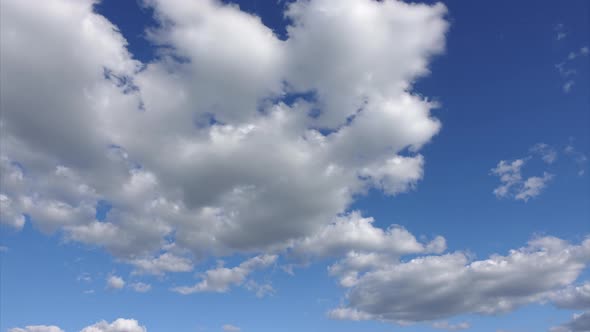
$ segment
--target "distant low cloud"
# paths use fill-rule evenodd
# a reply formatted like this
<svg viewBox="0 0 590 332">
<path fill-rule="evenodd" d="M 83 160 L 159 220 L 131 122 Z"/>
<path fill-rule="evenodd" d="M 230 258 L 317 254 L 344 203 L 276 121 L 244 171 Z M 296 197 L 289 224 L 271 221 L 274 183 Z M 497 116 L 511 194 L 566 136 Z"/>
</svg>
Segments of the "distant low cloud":
<svg viewBox="0 0 590 332">
<path fill-rule="evenodd" d="M 201 274 L 202 279 L 203 280 L 192 286 L 173 287 L 172 291 L 185 295 L 201 292 L 216 292 L 221 293 L 226 292 L 233 286 L 243 285 L 248 275 L 259 269 L 265 268 L 273 264 L 276 260 L 278 256 L 274 255 L 262 255 L 246 260 L 238 266 L 232 268 L 220 267 L 209 270 Z"/>
<path fill-rule="evenodd" d="M 145 274 L 162 275 L 171 272 L 188 272 L 193 270 L 193 265 L 190 259 L 184 257 L 180 257 L 168 252 L 156 257 L 138 258 L 129 261 L 129 263 L 136 267 L 135 274 Z"/>
<path fill-rule="evenodd" d="M 7 331 L 9 332 L 64 332 L 63 330 L 56 326 L 37 325 L 35 326 L 27 326 L 23 328 L 12 328 Z"/>
<path fill-rule="evenodd" d="M 147 332 L 146 328 L 140 325 L 138 321 L 133 319 L 126 319 L 120 318 L 110 323 L 106 321 L 102 321 L 86 327 L 79 332 Z M 54 326 L 36 325 L 38 326 L 27 326 L 23 328 L 12 328 L 7 331 L 9 332 L 65 332 L 61 328 Z"/>
<path fill-rule="evenodd" d="M 115 275 L 112 275 L 107 278 L 107 283 L 106 287 L 109 289 L 121 289 L 125 286 L 125 282 L 123 278 Z"/>
<path fill-rule="evenodd" d="M 233 325 L 227 324 L 226 324 L 222 326 L 222 330 L 225 332 L 240 332 L 241 330 L 242 329 L 238 327 Z"/>
<path fill-rule="evenodd" d="M 532 240 L 524 247 L 512 250 L 506 255 L 495 254 L 484 260 L 473 260 L 467 253 L 457 252 L 440 255 L 429 255 L 415 258 L 404 262 L 380 259 L 376 260 L 367 259 L 365 264 L 356 264 L 355 278 L 354 282 L 341 282 L 342 286 L 348 288 L 345 304 L 329 312 L 329 316 L 335 319 L 358 320 L 378 320 L 404 324 L 449 318 L 456 315 L 474 313 L 487 315 L 509 312 L 523 305 L 551 301 L 554 292 L 571 286 L 590 262 L 590 238 L 585 239 L 581 244 L 575 244 L 553 237 L 540 237 Z M 350 262 L 342 261 L 331 267 L 331 269 Z M 349 278 L 350 273 L 346 273 L 341 278 Z"/>
<path fill-rule="evenodd" d="M 150 284 L 148 284 L 141 282 L 136 282 L 138 283 L 133 283 L 129 285 L 133 290 L 140 293 L 144 293 L 150 291 L 152 287 Z"/>
<path fill-rule="evenodd" d="M 465 330 L 471 328 L 470 324 L 466 322 L 456 323 L 457 324 L 452 324 L 446 321 L 439 321 L 441 322 L 436 322 L 432 324 L 432 327 L 437 329 L 441 329 L 449 331 L 458 331 Z"/>
</svg>

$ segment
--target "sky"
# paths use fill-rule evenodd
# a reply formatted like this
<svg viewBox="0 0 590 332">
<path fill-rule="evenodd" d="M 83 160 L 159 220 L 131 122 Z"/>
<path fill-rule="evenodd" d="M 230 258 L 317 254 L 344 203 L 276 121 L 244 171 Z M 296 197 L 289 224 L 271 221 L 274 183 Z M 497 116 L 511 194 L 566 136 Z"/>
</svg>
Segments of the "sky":
<svg viewBox="0 0 590 332">
<path fill-rule="evenodd" d="M 583 0 L 465 1 L 331 0 L 48 0 L 2 0 L 0 10 L 0 332 L 158 332 L 424 331 L 569 332 L 590 331 L 590 4 Z"/>
</svg>

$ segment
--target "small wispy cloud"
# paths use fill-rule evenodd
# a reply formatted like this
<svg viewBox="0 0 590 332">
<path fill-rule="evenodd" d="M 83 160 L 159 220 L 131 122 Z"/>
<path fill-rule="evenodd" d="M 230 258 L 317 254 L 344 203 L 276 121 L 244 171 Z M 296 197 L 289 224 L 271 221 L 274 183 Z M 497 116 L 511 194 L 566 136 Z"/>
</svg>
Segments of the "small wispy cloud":
<svg viewBox="0 0 590 332">
<path fill-rule="evenodd" d="M 575 84 L 575 80 L 573 79 L 578 73 L 576 69 L 572 68 L 572 62 L 581 57 L 589 56 L 590 52 L 590 47 L 584 46 L 578 49 L 580 50 L 570 52 L 564 60 L 556 64 L 555 66 L 559 74 L 564 80 L 562 87 L 563 93 L 569 93 L 573 88 Z"/>
<path fill-rule="evenodd" d="M 565 28 L 564 24 L 563 24 L 559 23 L 561 24 L 557 24 L 554 26 L 554 30 L 556 34 L 556 40 L 559 41 L 566 38 L 567 37 L 567 33 L 565 32 Z"/>
<path fill-rule="evenodd" d="M 467 322 L 463 322 L 455 324 L 452 324 L 446 321 L 439 321 L 441 322 L 436 322 L 432 324 L 432 327 L 437 329 L 441 329 L 451 331 L 457 331 L 469 329 L 472 326 Z"/>
<path fill-rule="evenodd" d="M 150 291 L 152 287 L 150 284 L 148 284 L 141 282 L 138 282 L 130 284 L 130 286 L 135 292 L 144 293 Z"/>
<path fill-rule="evenodd" d="M 552 164 L 557 160 L 558 156 L 557 150 L 548 144 L 542 143 L 538 143 L 529 149 L 529 155 L 525 157 L 510 161 L 502 160 L 490 172 L 499 177 L 501 184 L 494 189 L 493 193 L 499 198 L 512 198 L 516 200 L 528 201 L 530 199 L 540 195 L 554 175 L 547 172 L 543 172 L 542 176 L 537 176 L 523 177 L 522 170 L 526 163 L 535 157 L 539 158 L 546 164 Z"/>
</svg>

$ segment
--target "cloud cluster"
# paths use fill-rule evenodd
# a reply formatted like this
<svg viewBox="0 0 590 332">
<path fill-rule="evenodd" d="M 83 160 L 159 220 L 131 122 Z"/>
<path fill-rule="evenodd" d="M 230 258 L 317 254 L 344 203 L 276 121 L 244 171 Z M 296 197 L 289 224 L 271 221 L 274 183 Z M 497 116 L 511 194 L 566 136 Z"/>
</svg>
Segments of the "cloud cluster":
<svg viewBox="0 0 590 332">
<path fill-rule="evenodd" d="M 93 0 L 4 0 L 0 14 L 0 79 L 2 116 L 0 120 L 0 222 L 19 230 L 26 224 L 25 214 L 36 229 L 48 234 L 59 232 L 66 240 L 101 247 L 134 267 L 134 274 L 160 274 L 192 271 L 198 259 L 238 254 L 249 258 L 232 268 L 221 266 L 205 271 L 196 285 L 173 288 L 177 293 L 224 292 L 239 285 L 262 295 L 272 293 L 272 286 L 251 280 L 253 272 L 274 265 L 280 254 L 297 258 L 339 257 L 329 270 L 348 291 L 346 304 L 331 311 L 331 317 L 345 319 L 374 319 L 401 323 L 442 319 L 464 312 L 491 313 L 504 312 L 527 303 L 549 299 L 556 290 L 571 285 L 589 259 L 590 241 L 575 246 L 554 238 L 540 238 L 506 255 L 475 261 L 463 252 L 442 254 L 447 246 L 442 236 L 423 242 L 402 227 L 377 228 L 371 218 L 349 210 L 355 199 L 373 188 L 393 196 L 413 189 L 423 177 L 425 158 L 419 152 L 438 132 L 442 125 L 430 112 L 437 105 L 411 90 L 416 79 L 427 74 L 430 57 L 443 52 L 447 27 L 445 5 L 410 4 L 395 0 L 297 0 L 288 4 L 284 12 L 289 22 L 286 38 L 281 39 L 256 16 L 216 0 L 145 0 L 159 24 L 146 32 L 159 56 L 145 64 L 134 59 L 127 49 L 127 42 L 112 23 L 93 11 Z M 496 193 L 526 200 L 539 194 L 550 175 L 523 179 L 520 172 L 524 159 L 500 163 L 493 171 L 503 181 Z M 146 332 L 137 321 L 121 319 L 85 327 L 82 332 Z M 123 289 L 127 283 L 113 274 L 107 280 L 108 288 Z M 105 201 L 112 206 L 104 218 L 96 219 L 96 206 Z M 544 147 L 537 149 L 548 164 L 554 160 Z M 132 282 L 134 291 L 148 291 L 150 285 Z M 33 326 L 13 331 L 35 332 L 34 328 L 58 328 Z M 438 327 L 462 328 L 458 325 L 436 323 Z"/>
<path fill-rule="evenodd" d="M 590 53 L 590 47 L 586 46 L 582 46 L 578 51 L 574 51 L 570 52 L 566 58 L 562 61 L 555 65 L 558 72 L 564 81 L 562 90 L 566 93 L 568 93 L 571 91 L 575 84 L 574 78 L 578 73 L 574 66 L 572 62 L 578 58 L 588 56 Z M 558 36 L 563 34 L 558 32 Z M 565 38 L 565 33 L 563 35 Z"/>
<path fill-rule="evenodd" d="M 79 332 L 147 332 L 147 329 L 139 324 L 139 322 L 133 319 L 127 319 L 119 318 L 112 322 L 102 321 L 84 328 Z M 15 328 L 9 329 L 9 332 L 65 332 L 57 326 L 50 326 L 40 325 L 38 326 L 27 326 L 24 328 Z"/>
<path fill-rule="evenodd" d="M 202 280 L 193 286 L 188 286 L 176 287 L 171 290 L 184 295 L 201 292 L 227 292 L 231 286 L 236 286 L 244 284 L 248 276 L 255 271 L 269 266 L 275 263 L 277 259 L 277 255 L 262 255 L 251 258 L 245 261 L 238 266 L 232 268 L 228 268 L 221 266 L 207 271 L 201 274 Z M 249 284 L 251 288 L 255 288 L 259 291 L 255 284 Z"/>
<path fill-rule="evenodd" d="M 457 252 L 440 255 L 430 255 L 418 257 L 405 262 L 397 261 L 374 260 L 364 257 L 364 264 L 355 265 L 356 271 L 347 260 L 335 264 L 331 269 L 340 271 L 342 265 L 346 265 L 348 271 L 352 270 L 356 273 L 354 278 L 350 278 L 350 273 L 339 275 L 343 286 L 349 288 L 346 298 L 347 304 L 331 311 L 330 316 L 336 319 L 365 320 L 369 319 L 393 322 L 404 324 L 408 323 L 442 319 L 465 313 L 494 314 L 507 312 L 525 304 L 550 300 L 556 297 L 554 292 L 572 284 L 590 261 L 590 238 L 577 245 L 552 237 L 541 237 L 530 241 L 526 247 L 511 251 L 506 255 L 493 255 L 484 260 L 472 260 L 467 253 Z"/>
<path fill-rule="evenodd" d="M 550 145 L 543 143 L 539 143 L 530 148 L 530 155 L 524 158 L 515 159 L 511 161 L 501 160 L 496 167 L 491 170 L 491 173 L 499 178 L 501 185 L 494 189 L 493 193 L 499 198 L 512 198 L 516 200 L 526 201 L 539 195 L 547 185 L 547 184 L 553 177 L 552 173 L 543 172 L 542 176 L 532 176 L 527 178 L 523 178 L 522 169 L 533 157 L 539 157 L 544 163 L 549 165 L 554 163 L 558 157 L 557 151 Z"/>
</svg>

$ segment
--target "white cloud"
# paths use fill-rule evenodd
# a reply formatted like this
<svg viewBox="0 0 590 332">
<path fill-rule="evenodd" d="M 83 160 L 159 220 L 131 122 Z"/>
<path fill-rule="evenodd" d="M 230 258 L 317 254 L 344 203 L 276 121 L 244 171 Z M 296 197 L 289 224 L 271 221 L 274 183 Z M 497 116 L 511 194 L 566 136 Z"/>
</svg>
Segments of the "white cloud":
<svg viewBox="0 0 590 332">
<path fill-rule="evenodd" d="M 134 283 L 130 284 L 130 286 L 133 290 L 137 292 L 144 293 L 150 291 L 152 287 L 150 284 L 148 284 L 141 282 L 136 282 L 138 283 Z"/>
<path fill-rule="evenodd" d="M 566 58 L 555 66 L 561 76 L 565 80 L 562 88 L 565 93 L 569 93 L 575 85 L 575 80 L 571 77 L 577 76 L 577 70 L 572 68 L 572 62 L 578 58 L 588 56 L 590 53 L 590 48 L 587 46 L 582 46 L 578 51 L 574 51 L 570 52 Z"/>
<path fill-rule="evenodd" d="M 349 252 L 359 251 L 363 252 L 382 253 L 395 256 L 428 252 L 441 252 L 445 250 L 446 246 L 444 238 L 438 237 L 430 243 L 421 243 L 409 232 L 401 226 L 393 225 L 385 230 L 373 226 L 374 218 L 363 218 L 359 211 L 354 211 L 346 215 L 336 218 L 334 222 L 325 226 L 313 235 L 305 238 L 294 244 L 293 251 L 296 255 L 312 255 L 321 257 L 340 256 Z"/>
<path fill-rule="evenodd" d="M 522 178 L 521 169 L 525 163 L 525 159 L 517 159 L 511 162 L 503 160 L 499 162 L 495 168 L 491 170 L 493 174 L 497 175 L 500 179 L 502 185 L 493 190 L 494 194 L 498 197 L 506 197 L 510 195 L 512 188 L 522 182 Z"/>
<path fill-rule="evenodd" d="M 24 328 L 12 328 L 7 331 L 9 332 L 64 332 L 63 330 L 56 326 L 55 326 L 36 325 L 38 326 L 27 326 Z"/>
<path fill-rule="evenodd" d="M 550 328 L 550 332 L 586 332 L 590 331 L 590 312 L 585 312 L 580 314 L 574 314 L 570 321 L 562 325 Z"/>
<path fill-rule="evenodd" d="M 394 260 L 380 260 L 378 264 L 365 265 L 359 272 L 355 282 L 347 283 L 341 280 L 341 284 L 349 289 L 346 298 L 346 304 L 331 311 L 329 316 L 338 319 L 365 320 L 369 319 L 393 322 L 402 324 L 446 318 L 465 313 L 492 314 L 508 312 L 522 305 L 549 300 L 555 291 L 572 284 L 590 261 L 590 238 L 578 245 L 574 245 L 553 237 L 542 237 L 530 241 L 526 247 L 510 251 L 507 255 L 493 255 L 484 260 L 471 260 L 467 254 L 460 252 L 419 257 L 405 262 Z"/>
<path fill-rule="evenodd" d="M 440 321 L 432 324 L 432 327 L 438 329 L 442 329 L 450 331 L 457 331 L 469 329 L 471 326 L 469 323 L 465 322 L 458 323 L 456 324 L 452 324 L 446 321 Z"/>
<path fill-rule="evenodd" d="M 577 164 L 578 168 L 578 175 L 582 177 L 585 173 L 586 164 L 588 160 L 588 158 L 585 153 L 583 153 L 579 151 L 574 147 L 572 138 L 570 138 L 570 142 L 566 147 L 563 152 L 570 157 Z"/>
<path fill-rule="evenodd" d="M 138 321 L 131 319 L 126 319 L 120 318 L 110 323 L 103 320 L 93 325 L 83 328 L 80 332 L 147 332 L 146 328 L 139 325 Z M 24 328 L 14 328 L 7 330 L 10 332 L 64 332 L 62 329 L 56 326 L 51 326 L 40 325 L 36 326 L 27 326 Z"/>
<path fill-rule="evenodd" d="M 554 305 L 560 308 L 575 309 L 590 309 L 590 280 L 581 285 L 575 286 L 570 286 L 564 289 L 557 291 L 550 295 L 550 299 Z"/>
<path fill-rule="evenodd" d="M 554 176 L 546 172 L 545 171 L 542 177 L 535 177 L 535 176 L 527 178 L 524 182 L 521 189 L 515 194 L 515 199 L 519 200 L 528 201 L 528 199 L 538 196 L 546 186 L 546 183 L 552 179 Z"/>
<path fill-rule="evenodd" d="M 529 150 L 533 153 L 539 155 L 544 162 L 548 164 L 552 164 L 553 163 L 557 160 L 558 156 L 556 149 L 549 145 L 545 143 L 537 143 Z"/>
<path fill-rule="evenodd" d="M 226 332 L 238 332 L 242 330 L 238 327 L 233 325 L 227 324 L 226 324 L 222 326 L 222 330 Z"/>
<path fill-rule="evenodd" d="M 1 11 L 1 58 L 2 158 L 1 221 L 18 229 L 24 225 L 23 214 L 30 215 L 33 227 L 47 233 L 59 232 L 65 239 L 103 248 L 136 267 L 136 273 L 190 272 L 193 260 L 235 254 L 256 255 L 290 249 L 298 242 L 320 237 L 337 217 L 347 211 L 356 198 L 374 187 L 392 196 L 413 189 L 422 178 L 425 159 L 418 151 L 440 131 L 441 123 L 430 115 L 436 104 L 411 91 L 415 79 L 428 74 L 429 58 L 444 51 L 447 9 L 441 4 L 430 6 L 393 1 L 296 1 L 289 4 L 286 13 L 291 22 L 286 40 L 280 40 L 258 17 L 217 1 L 145 0 L 146 5 L 155 8 L 155 17 L 161 24 L 146 33 L 159 48 L 160 57 L 146 65 L 133 59 L 121 34 L 107 19 L 93 12 L 93 0 L 41 2 L 30 0 L 6 0 Z M 404 230 L 382 231 L 367 223 L 362 228 L 368 235 L 381 233 L 384 246 Z M 315 93 L 317 98 L 285 104 L 277 100 L 290 93 Z M 113 204 L 104 221 L 95 220 L 95 207 L 101 199 Z M 166 253 L 171 240 L 182 257 Z M 341 244 L 333 243 L 331 250 L 345 252 Z M 366 241 L 348 244 L 368 249 Z M 309 115 L 313 109 L 321 110 L 317 116 Z"/>
<path fill-rule="evenodd" d="M 261 284 L 253 280 L 249 280 L 245 283 L 244 287 L 248 290 L 254 292 L 257 298 L 262 298 L 268 296 L 270 296 L 275 294 L 275 290 L 271 284 L 269 283 L 265 283 Z"/>
<path fill-rule="evenodd" d="M 499 178 L 501 185 L 495 188 L 493 192 L 498 198 L 512 198 L 518 200 L 526 201 L 541 194 L 546 185 L 554 176 L 547 172 L 543 172 L 543 176 L 533 176 L 526 178 L 523 177 L 522 170 L 526 164 L 535 156 L 539 157 L 546 164 L 552 164 L 557 160 L 558 154 L 555 148 L 545 143 L 538 143 L 529 149 L 531 155 L 511 161 L 501 160 L 496 167 L 491 170 L 491 173 Z"/>
<path fill-rule="evenodd" d="M 217 292 L 221 293 L 226 292 L 233 286 L 243 285 L 249 275 L 256 270 L 265 268 L 275 263 L 277 256 L 275 255 L 261 255 L 249 259 L 234 268 L 219 267 L 205 272 L 201 274 L 202 280 L 193 286 L 188 286 L 176 287 L 172 289 L 175 292 L 185 295 L 200 292 Z M 256 288 L 257 293 L 260 289 Z M 263 289 L 262 292 L 267 291 Z"/>
<path fill-rule="evenodd" d="M 110 323 L 103 320 L 93 325 L 83 328 L 80 332 L 147 332 L 147 329 L 139 324 L 137 320 L 131 319 L 126 319 L 120 318 Z"/>
<path fill-rule="evenodd" d="M 105 286 L 109 289 L 122 289 L 125 285 L 125 281 L 121 277 L 113 275 L 112 275 L 107 278 L 107 286 Z"/>
<path fill-rule="evenodd" d="M 191 260 L 187 258 L 177 256 L 170 253 L 165 253 L 157 257 L 151 258 L 152 257 L 131 260 L 130 263 L 136 267 L 135 273 L 144 273 L 157 275 L 161 275 L 167 272 L 187 272 L 192 271 L 193 267 Z"/>
</svg>

